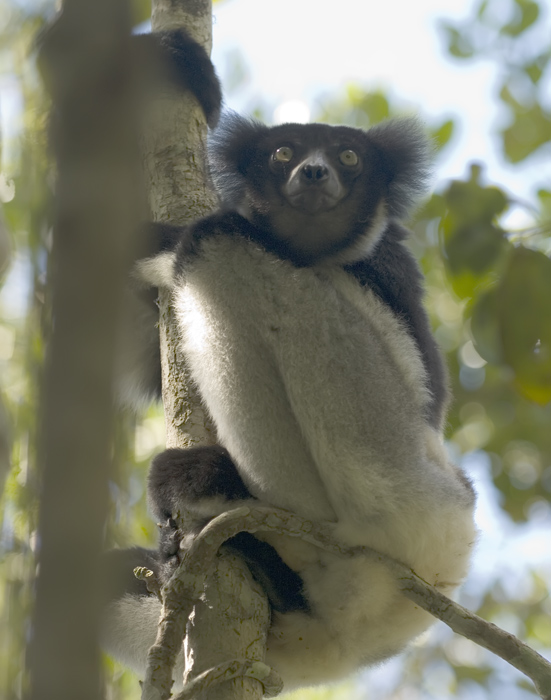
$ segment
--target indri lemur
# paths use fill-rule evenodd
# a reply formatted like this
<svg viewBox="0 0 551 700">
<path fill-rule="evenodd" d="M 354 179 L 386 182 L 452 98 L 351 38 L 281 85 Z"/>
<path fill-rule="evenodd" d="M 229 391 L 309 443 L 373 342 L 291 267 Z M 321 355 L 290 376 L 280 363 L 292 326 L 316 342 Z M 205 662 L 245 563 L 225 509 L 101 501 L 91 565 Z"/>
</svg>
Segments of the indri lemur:
<svg viewBox="0 0 551 700">
<path fill-rule="evenodd" d="M 448 460 L 441 438 L 447 400 L 446 374 L 422 304 L 422 276 L 404 241 L 408 233 L 400 224 L 423 191 L 427 170 L 427 142 L 416 120 L 391 121 L 366 131 L 342 126 L 286 124 L 270 128 L 237 116 L 227 116 L 211 140 L 211 169 L 223 203 L 221 210 L 187 227 L 154 226 L 162 252 L 138 263 L 138 274 L 153 285 L 172 287 L 185 359 L 218 432 L 219 446 L 168 450 L 155 458 L 149 477 L 149 498 L 156 515 L 165 525 L 159 551 L 137 549 L 109 554 L 113 566 L 145 564 L 165 577 L 177 560 L 180 536 L 170 515 L 182 507 L 205 519 L 252 499 L 293 511 L 308 519 L 333 521 L 342 543 L 366 545 L 402 561 L 445 593 L 453 591 L 466 574 L 474 537 L 472 487 L 463 473 Z M 268 594 L 273 612 L 266 659 L 282 676 L 287 688 L 330 681 L 396 653 L 431 623 L 432 618 L 401 595 L 389 571 L 369 559 L 341 559 L 291 538 L 242 534 L 228 544 L 243 557 Z M 106 625 L 106 648 L 140 673 L 155 635 L 161 604 L 135 581 L 111 603 Z M 183 40 L 171 44 L 182 70 L 195 74 L 197 56 Z M 203 86 L 212 90 L 213 72 Z"/>
</svg>

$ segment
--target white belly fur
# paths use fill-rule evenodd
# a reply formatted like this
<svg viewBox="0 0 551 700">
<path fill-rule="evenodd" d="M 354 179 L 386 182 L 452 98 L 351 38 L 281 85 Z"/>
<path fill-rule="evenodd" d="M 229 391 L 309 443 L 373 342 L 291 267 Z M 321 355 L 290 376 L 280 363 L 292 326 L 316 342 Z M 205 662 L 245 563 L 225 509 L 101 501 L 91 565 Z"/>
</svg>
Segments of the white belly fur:
<svg viewBox="0 0 551 700">
<path fill-rule="evenodd" d="M 295 268 L 244 240 L 219 237 L 205 241 L 202 256 L 190 265 L 175 292 L 175 304 L 182 333 L 183 350 L 195 380 L 217 426 L 220 442 L 229 450 L 252 494 L 264 501 L 296 512 L 310 520 L 334 520 L 343 543 L 368 545 L 408 564 L 421 576 L 450 593 L 465 576 L 475 535 L 472 496 L 455 469 L 447 460 L 440 436 L 423 419 L 423 409 L 428 399 L 424 369 L 416 344 L 390 310 L 369 290 L 364 289 L 340 268 Z M 333 679 L 395 653 L 430 624 L 432 618 L 403 597 L 385 568 L 368 560 L 342 560 L 295 541 L 270 538 L 284 558 L 304 579 L 314 614 L 275 615 L 269 641 L 267 661 L 283 676 L 286 688 Z"/>
</svg>

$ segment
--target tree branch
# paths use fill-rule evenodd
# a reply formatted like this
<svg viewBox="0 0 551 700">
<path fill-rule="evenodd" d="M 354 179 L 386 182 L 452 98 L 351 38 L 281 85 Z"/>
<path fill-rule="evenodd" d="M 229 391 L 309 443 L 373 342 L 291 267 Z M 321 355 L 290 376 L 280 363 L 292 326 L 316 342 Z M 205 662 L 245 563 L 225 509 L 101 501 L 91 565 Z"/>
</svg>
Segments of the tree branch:
<svg viewBox="0 0 551 700">
<path fill-rule="evenodd" d="M 443 621 L 455 632 L 486 648 L 512 665 L 532 680 L 539 695 L 545 700 L 551 700 L 551 663 L 516 637 L 483 619 L 456 603 L 419 577 L 412 569 L 391 557 L 366 547 L 348 547 L 339 542 L 333 535 L 335 527 L 332 523 L 312 523 L 291 512 L 279 509 L 262 507 L 240 507 L 222 514 L 208 523 L 182 556 L 182 563 L 164 591 L 164 604 L 167 617 L 175 610 L 188 615 L 195 600 L 201 596 L 219 547 L 228 539 L 240 532 L 270 532 L 300 539 L 333 554 L 347 558 L 361 556 L 368 557 L 390 569 L 404 595 L 435 617 Z M 161 634 L 157 641 L 158 647 L 155 652 L 159 663 L 169 661 L 164 655 L 163 647 L 165 643 Z M 182 700 L 189 697 L 187 687 L 181 696 Z M 224 673 L 215 675 L 220 681 L 225 680 Z"/>
</svg>

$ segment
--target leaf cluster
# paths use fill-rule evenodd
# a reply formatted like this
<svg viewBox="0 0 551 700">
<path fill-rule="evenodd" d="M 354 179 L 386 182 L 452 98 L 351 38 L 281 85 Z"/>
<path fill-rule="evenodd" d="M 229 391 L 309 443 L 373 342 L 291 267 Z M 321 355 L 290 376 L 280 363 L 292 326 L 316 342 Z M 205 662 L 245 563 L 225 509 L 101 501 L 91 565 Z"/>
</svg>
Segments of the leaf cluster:
<svg viewBox="0 0 551 700">
<path fill-rule="evenodd" d="M 502 0 L 480 0 L 473 16 L 467 20 L 455 23 L 443 21 L 441 25 L 450 55 L 460 60 L 490 60 L 499 64 L 500 70 L 498 97 L 508 114 L 508 125 L 499 131 L 504 154 L 511 163 L 521 162 L 551 142 L 551 110 L 544 104 L 545 78 L 551 69 L 551 51 L 544 24 L 538 21 L 542 16 L 542 5 L 535 0 L 511 0 L 507 3 Z"/>
</svg>

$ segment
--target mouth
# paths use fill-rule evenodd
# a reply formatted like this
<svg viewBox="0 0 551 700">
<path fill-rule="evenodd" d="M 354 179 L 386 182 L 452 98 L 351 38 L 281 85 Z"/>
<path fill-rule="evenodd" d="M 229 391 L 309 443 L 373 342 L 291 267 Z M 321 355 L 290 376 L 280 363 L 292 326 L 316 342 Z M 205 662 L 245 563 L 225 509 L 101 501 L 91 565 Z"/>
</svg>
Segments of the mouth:
<svg viewBox="0 0 551 700">
<path fill-rule="evenodd" d="M 287 195 L 286 199 L 293 208 L 301 210 L 308 214 L 313 215 L 327 212 L 337 204 L 338 198 L 318 189 L 313 189 L 309 190 L 302 190 L 301 192 L 291 195 Z"/>
</svg>

